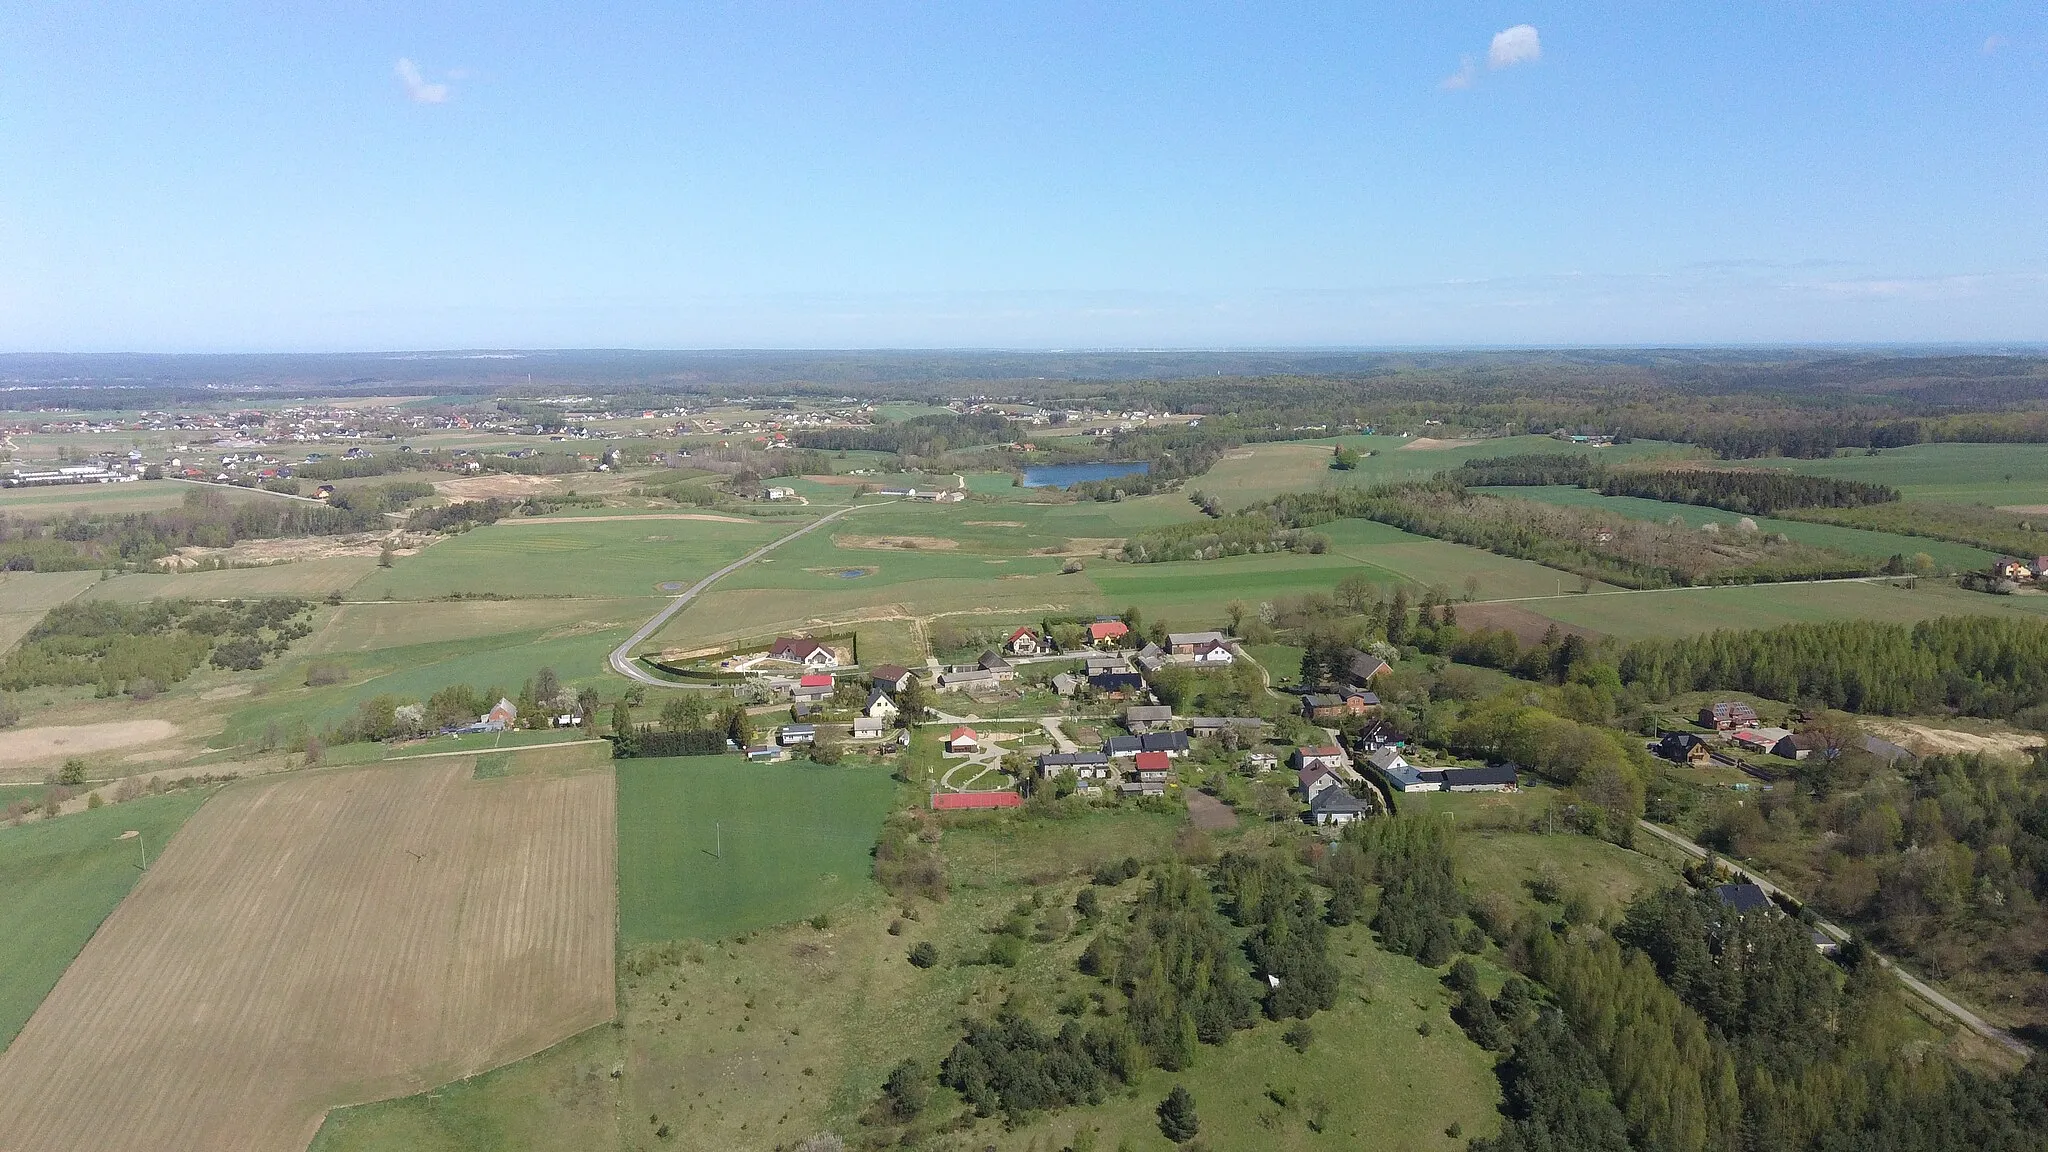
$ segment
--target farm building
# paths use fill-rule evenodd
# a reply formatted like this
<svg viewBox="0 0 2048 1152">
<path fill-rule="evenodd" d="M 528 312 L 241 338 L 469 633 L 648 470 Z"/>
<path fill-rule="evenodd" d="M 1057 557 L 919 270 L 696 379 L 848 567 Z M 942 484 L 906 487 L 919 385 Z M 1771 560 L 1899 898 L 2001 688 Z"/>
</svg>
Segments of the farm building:
<svg viewBox="0 0 2048 1152">
<path fill-rule="evenodd" d="M 1076 752 L 1072 753 L 1048 753 L 1040 756 L 1037 765 L 1040 776 L 1048 779 L 1063 773 L 1072 773 L 1076 778 L 1078 787 L 1092 790 L 1113 776 L 1110 757 L 1102 752 Z"/>
<path fill-rule="evenodd" d="M 1344 699 L 1339 695 L 1332 693 L 1309 693 L 1301 698 L 1301 712 L 1305 718 L 1316 720 L 1338 719 L 1345 715 Z"/>
<path fill-rule="evenodd" d="M 830 673 L 813 673 L 801 677 L 791 693 L 793 700 L 816 703 L 828 700 L 833 696 L 836 686 L 834 678 Z"/>
<path fill-rule="evenodd" d="M 1038 656 L 1047 649 L 1043 640 L 1026 625 L 1015 630 L 1006 640 L 1005 646 L 1011 654 L 1021 656 Z"/>
<path fill-rule="evenodd" d="M 1204 631 L 1188 633 L 1168 633 L 1168 647 L 1174 655 L 1192 655 L 1209 646 L 1227 644 L 1227 639 L 1222 633 L 1214 631 Z"/>
<path fill-rule="evenodd" d="M 1014 678 L 1015 674 L 1014 666 L 997 652 L 991 650 L 983 652 L 977 662 L 977 667 L 993 675 L 999 680 L 1006 681 Z"/>
<path fill-rule="evenodd" d="M 1141 672 L 1150 673 L 1158 671 L 1171 663 L 1172 659 L 1166 651 L 1154 643 L 1148 643 L 1133 657 L 1132 662 Z"/>
<path fill-rule="evenodd" d="M 978 752 L 980 747 L 977 733 L 970 727 L 960 726 L 952 730 L 945 742 L 945 750 L 950 753 L 963 754 Z"/>
<path fill-rule="evenodd" d="M 855 718 L 852 727 L 852 738 L 859 740 L 872 740 L 884 738 L 888 731 L 888 725 L 884 720 L 867 717 Z"/>
<path fill-rule="evenodd" d="M 942 690 L 984 690 L 998 687 L 1000 682 L 996 673 L 980 668 L 972 668 L 942 673 L 937 682 Z"/>
<path fill-rule="evenodd" d="M 516 724 L 518 712 L 516 706 L 507 699 L 501 698 L 479 721 L 479 728 L 488 731 L 503 731 Z"/>
<path fill-rule="evenodd" d="M 1122 654 L 1095 654 L 1085 658 L 1084 672 L 1090 676 L 1113 672 L 1128 672 L 1132 670 L 1131 662 Z"/>
<path fill-rule="evenodd" d="M 1752 727 L 1736 730 L 1730 737 L 1730 742 L 1748 752 L 1777 755 L 1777 749 L 1782 745 L 1789 751 L 1796 751 L 1793 742 L 1793 734 L 1787 729 L 1775 727 Z M 1798 758 L 1804 754 L 1800 751 L 1799 756 L 1789 756 L 1786 758 Z"/>
<path fill-rule="evenodd" d="M 819 669 L 837 668 L 839 662 L 836 653 L 830 648 L 808 637 L 779 637 L 769 649 L 769 657 L 792 662 Z"/>
<path fill-rule="evenodd" d="M 1134 705 L 1126 709 L 1124 720 L 1126 728 L 1133 733 L 1145 733 L 1169 725 L 1173 719 L 1172 707 L 1165 705 Z"/>
<path fill-rule="evenodd" d="M 1071 696 L 1086 680 L 1069 672 L 1062 672 L 1057 674 L 1052 678 L 1051 683 L 1054 690 L 1059 696 L 1066 697 Z"/>
<path fill-rule="evenodd" d="M 1298 769 L 1318 767 L 1334 770 L 1344 766 L 1348 761 L 1348 757 L 1341 747 L 1334 745 L 1296 747 L 1292 765 Z"/>
<path fill-rule="evenodd" d="M 1352 651 L 1346 667 L 1346 674 L 1349 681 L 1354 684 L 1369 687 L 1377 677 L 1391 671 L 1391 667 L 1385 660 L 1367 653 Z"/>
<path fill-rule="evenodd" d="M 1246 737 L 1255 737 L 1266 725 L 1266 720 L 1254 717 L 1193 717 L 1186 720 L 1192 735 L 1197 737 L 1218 735 L 1226 730 L 1233 730 Z"/>
<path fill-rule="evenodd" d="M 931 808 L 936 811 L 963 811 L 1016 808 L 1022 805 L 1022 797 L 1016 791 L 991 791 L 987 792 L 963 792 L 933 793 L 931 799 Z"/>
<path fill-rule="evenodd" d="M 1453 792 L 1498 791 L 1511 791 L 1517 786 L 1517 767 L 1512 762 L 1482 767 L 1458 767 L 1441 769 L 1439 774 L 1445 790 Z"/>
<path fill-rule="evenodd" d="M 1863 750 L 1889 763 L 1895 762 L 1900 759 L 1911 757 L 1912 753 L 1903 747 L 1874 736 L 1865 736 L 1860 743 Z"/>
<path fill-rule="evenodd" d="M 1699 717 L 1699 726 L 1716 731 L 1730 731 L 1740 728 L 1756 726 L 1761 722 L 1753 706 L 1737 701 L 1716 702 L 1702 708 Z"/>
<path fill-rule="evenodd" d="M 1135 672 L 1105 672 L 1088 676 L 1088 682 L 1097 691 L 1113 697 L 1119 697 L 1144 690 L 1143 679 Z"/>
</svg>

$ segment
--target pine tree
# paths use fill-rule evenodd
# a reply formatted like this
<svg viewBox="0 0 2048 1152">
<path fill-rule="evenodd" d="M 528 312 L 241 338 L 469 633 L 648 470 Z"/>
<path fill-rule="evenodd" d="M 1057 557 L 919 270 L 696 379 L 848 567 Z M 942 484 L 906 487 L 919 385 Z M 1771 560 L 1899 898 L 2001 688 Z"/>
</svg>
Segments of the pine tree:
<svg viewBox="0 0 2048 1152">
<path fill-rule="evenodd" d="M 1156 1109 L 1162 1134 L 1168 1139 L 1178 1144 L 1193 1140 L 1199 1133 L 1200 1126 L 1194 1099 L 1183 1085 L 1176 1085 Z"/>
</svg>

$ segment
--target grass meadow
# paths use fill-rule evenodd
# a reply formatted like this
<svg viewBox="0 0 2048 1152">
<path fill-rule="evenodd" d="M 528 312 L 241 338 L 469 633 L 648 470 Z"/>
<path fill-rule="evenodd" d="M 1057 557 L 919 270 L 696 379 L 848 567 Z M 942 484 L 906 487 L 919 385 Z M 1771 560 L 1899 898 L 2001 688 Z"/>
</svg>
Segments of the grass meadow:
<svg viewBox="0 0 2048 1152">
<path fill-rule="evenodd" d="M 580 596 L 608 598 L 661 595 L 664 583 L 687 584 L 791 530 L 798 524 L 737 524 L 701 521 L 665 521 L 644 523 L 612 522 L 484 526 L 440 542 L 363 582 L 354 598 L 419 600 L 461 594 L 519 597 Z"/>
<path fill-rule="evenodd" d="M 47 573 L 9 572 L 0 574 L 0 654 L 10 648 L 37 624 L 50 609 L 73 598 L 100 581 L 99 572 L 69 572 Z"/>
<path fill-rule="evenodd" d="M 1855 454 L 1816 460 L 1771 459 L 1740 462 L 1745 467 L 1777 467 L 1811 475 L 1892 485 L 1907 499 L 2002 506 L 2048 505 L 2048 444 L 1986 444 L 1938 443 L 1882 450 L 1878 455 Z"/>
<path fill-rule="evenodd" d="M 1908 622 L 1948 615 L 2048 615 L 2048 596 L 1997 596 L 1963 591 L 1952 584 L 1928 579 L 1912 589 L 1891 581 L 1873 580 L 1695 588 L 1554 597 L 1523 601 L 1518 606 L 1558 621 L 1626 639 L 1648 636 L 1677 636 L 1724 628 L 1768 628 L 1785 624 L 1860 618 Z"/>
<path fill-rule="evenodd" d="M 736 756 L 625 760 L 617 763 L 618 791 L 620 936 L 628 944 L 684 939 L 715 940 L 816 914 L 874 892 L 869 854 L 899 787 L 884 770 L 856 762 L 830 768 L 802 763 L 753 765 Z"/>
<path fill-rule="evenodd" d="M 155 860 L 175 832 L 211 793 L 191 791 L 151 797 L 0 830 L 0 941 L 0 1049 L 10 1043 L 100 925 L 139 880 L 142 848 Z M 140 831 L 142 844 L 117 838 L 126 830 Z"/>
<path fill-rule="evenodd" d="M 667 601 L 663 596 L 604 600 L 567 599 L 447 601 L 345 604 L 330 611 L 317 631 L 294 651 L 307 655 L 337 656 L 385 648 L 481 638 L 506 633 L 556 635 L 620 628 L 641 623 Z"/>
<path fill-rule="evenodd" d="M 83 594 L 88 599 L 104 598 L 132 602 L 156 598 L 223 599 L 281 596 L 294 596 L 317 599 L 337 591 L 346 593 L 378 570 L 376 557 L 365 555 L 313 559 L 254 567 L 183 573 L 141 573 L 118 576 L 95 585 Z"/>
<path fill-rule="evenodd" d="M 1761 532 L 1785 534 L 1790 540 L 1851 555 L 1881 560 L 1896 555 L 1928 554 L 1945 569 L 1960 571 L 1987 568 L 1996 557 L 1993 553 L 1971 546 L 1916 536 L 1757 516 L 1753 520 Z M 1712 522 L 1732 531 L 1743 515 L 1719 509 L 1626 496 L 1608 496 L 1574 486 L 1531 486 L 1476 489 L 1508 498 L 1517 498 L 1570 507 L 1593 509 L 1637 520 L 1664 522 L 1675 516 L 1693 528 Z"/>
<path fill-rule="evenodd" d="M 1279 442 L 1248 445 L 1232 453 L 1188 486 L 1221 498 L 1232 510 L 1287 492 L 1313 490 L 1331 486 L 1368 487 L 1384 483 L 1426 480 L 1467 460 L 1510 455 L 1572 451 L 1571 447 L 1547 436 L 1519 436 L 1488 439 L 1457 447 L 1415 448 L 1413 440 L 1395 436 L 1347 436 L 1314 441 Z M 1600 449 L 1583 449 L 1601 463 L 1666 456 L 1680 458 L 1700 456 L 1697 449 L 1652 440 Z M 1341 444 L 1362 454 L 1355 470 L 1340 472 L 1329 467 L 1335 445 Z"/>
<path fill-rule="evenodd" d="M 179 507 L 189 493 L 206 490 L 224 493 L 230 501 L 280 500 L 279 496 L 261 490 L 224 485 L 208 486 L 173 480 L 140 480 L 126 483 L 7 489 L 0 490 L 0 513 L 31 519 L 45 519 L 80 511 L 90 514 L 114 514 L 163 510 Z"/>
</svg>

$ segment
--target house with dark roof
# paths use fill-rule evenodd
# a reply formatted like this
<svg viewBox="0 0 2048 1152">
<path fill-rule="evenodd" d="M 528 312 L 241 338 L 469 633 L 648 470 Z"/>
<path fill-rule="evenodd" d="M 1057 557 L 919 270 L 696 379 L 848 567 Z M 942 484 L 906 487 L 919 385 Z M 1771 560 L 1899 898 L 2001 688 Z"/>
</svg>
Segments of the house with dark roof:
<svg viewBox="0 0 2048 1152">
<path fill-rule="evenodd" d="M 894 694 L 904 690 L 914 675 L 908 668 L 896 665 L 880 665 L 870 669 L 869 676 L 872 683 Z"/>
<path fill-rule="evenodd" d="M 1391 671 L 1391 666 L 1384 660 L 1376 656 L 1352 649 L 1345 667 L 1345 674 L 1350 683 L 1364 687 L 1369 687 L 1377 677 Z"/>
<path fill-rule="evenodd" d="M 1014 678 L 1015 674 L 1014 666 L 997 652 L 989 650 L 981 654 L 977 662 L 977 667 L 993 675 L 999 680 L 1006 681 Z"/>
<path fill-rule="evenodd" d="M 1762 887 L 1750 881 L 1719 884 L 1714 890 L 1717 897 L 1723 905 L 1740 914 L 1776 909 L 1776 905 Z"/>
<path fill-rule="evenodd" d="M 779 637 L 772 645 L 768 654 L 772 658 L 798 663 L 807 667 L 825 669 L 836 667 L 838 663 L 837 655 L 833 650 L 808 637 Z"/>
<path fill-rule="evenodd" d="M 778 729 L 776 735 L 777 744 L 785 747 L 816 742 L 816 728 L 811 724 L 789 724 Z"/>
<path fill-rule="evenodd" d="M 1144 750 L 1142 737 L 1135 735 L 1117 735 L 1104 740 L 1103 752 L 1111 757 L 1134 756 Z"/>
<path fill-rule="evenodd" d="M 1170 730 L 1144 733 L 1138 736 L 1141 751 L 1159 753 L 1175 759 L 1189 751 L 1191 743 L 1187 732 Z"/>
<path fill-rule="evenodd" d="M 1134 733 L 1144 733 L 1170 725 L 1174 718 L 1172 708 L 1166 705 L 1132 705 L 1126 709 L 1124 716 L 1125 728 Z"/>
<path fill-rule="evenodd" d="M 1730 731 L 1747 727 L 1756 727 L 1760 722 L 1758 715 L 1751 705 L 1738 701 L 1722 701 L 1703 707 L 1699 715 L 1698 723 L 1702 727 L 1717 731 Z"/>
<path fill-rule="evenodd" d="M 871 689 L 863 708 L 863 715 L 869 718 L 884 721 L 892 720 L 900 713 L 900 708 L 888 692 L 878 686 Z"/>
<path fill-rule="evenodd" d="M 1106 672 L 1089 675 L 1088 682 L 1096 691 L 1114 697 L 1119 697 L 1143 691 L 1144 685 L 1142 678 L 1135 672 Z"/>
<path fill-rule="evenodd" d="M 1365 818 L 1371 810 L 1369 805 L 1343 788 L 1325 788 L 1309 800 L 1307 817 L 1313 823 L 1319 825 L 1337 825 L 1346 824 Z"/>
<path fill-rule="evenodd" d="M 1077 786 L 1084 789 L 1092 789 L 1106 784 L 1115 774 L 1110 757 L 1103 752 L 1085 752 L 1063 753 L 1045 753 L 1038 757 L 1037 768 L 1041 778 L 1049 779 L 1062 774 L 1071 774 L 1076 778 Z"/>
<path fill-rule="evenodd" d="M 1298 786 L 1304 801 L 1311 801 L 1323 790 L 1329 788 L 1342 788 L 1342 784 L 1330 769 L 1317 765 L 1300 768 L 1297 774 Z"/>
<path fill-rule="evenodd" d="M 1227 666 L 1234 663 L 1235 657 L 1226 641 L 1219 640 L 1211 640 L 1198 645 L 1191 651 L 1181 658 L 1192 665 L 1211 667 Z"/>
<path fill-rule="evenodd" d="M 1302 696 L 1300 707 L 1304 717 L 1313 720 L 1325 720 L 1338 719 L 1347 714 L 1342 696 L 1332 693 L 1311 693 Z"/>
<path fill-rule="evenodd" d="M 1712 761 L 1713 747 L 1697 734 L 1684 732 L 1665 732 L 1657 745 L 1657 754 L 1662 758 L 1675 763 L 1693 766 L 1702 766 Z"/>
</svg>

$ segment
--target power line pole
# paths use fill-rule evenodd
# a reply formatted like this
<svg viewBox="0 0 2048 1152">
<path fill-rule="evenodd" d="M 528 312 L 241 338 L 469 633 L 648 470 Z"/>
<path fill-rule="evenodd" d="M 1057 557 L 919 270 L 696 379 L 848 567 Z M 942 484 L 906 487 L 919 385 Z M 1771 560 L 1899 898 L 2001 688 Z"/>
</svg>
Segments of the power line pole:
<svg viewBox="0 0 2048 1152">
<path fill-rule="evenodd" d="M 715 857 L 722 860 L 722 821 L 715 821 Z"/>
</svg>

